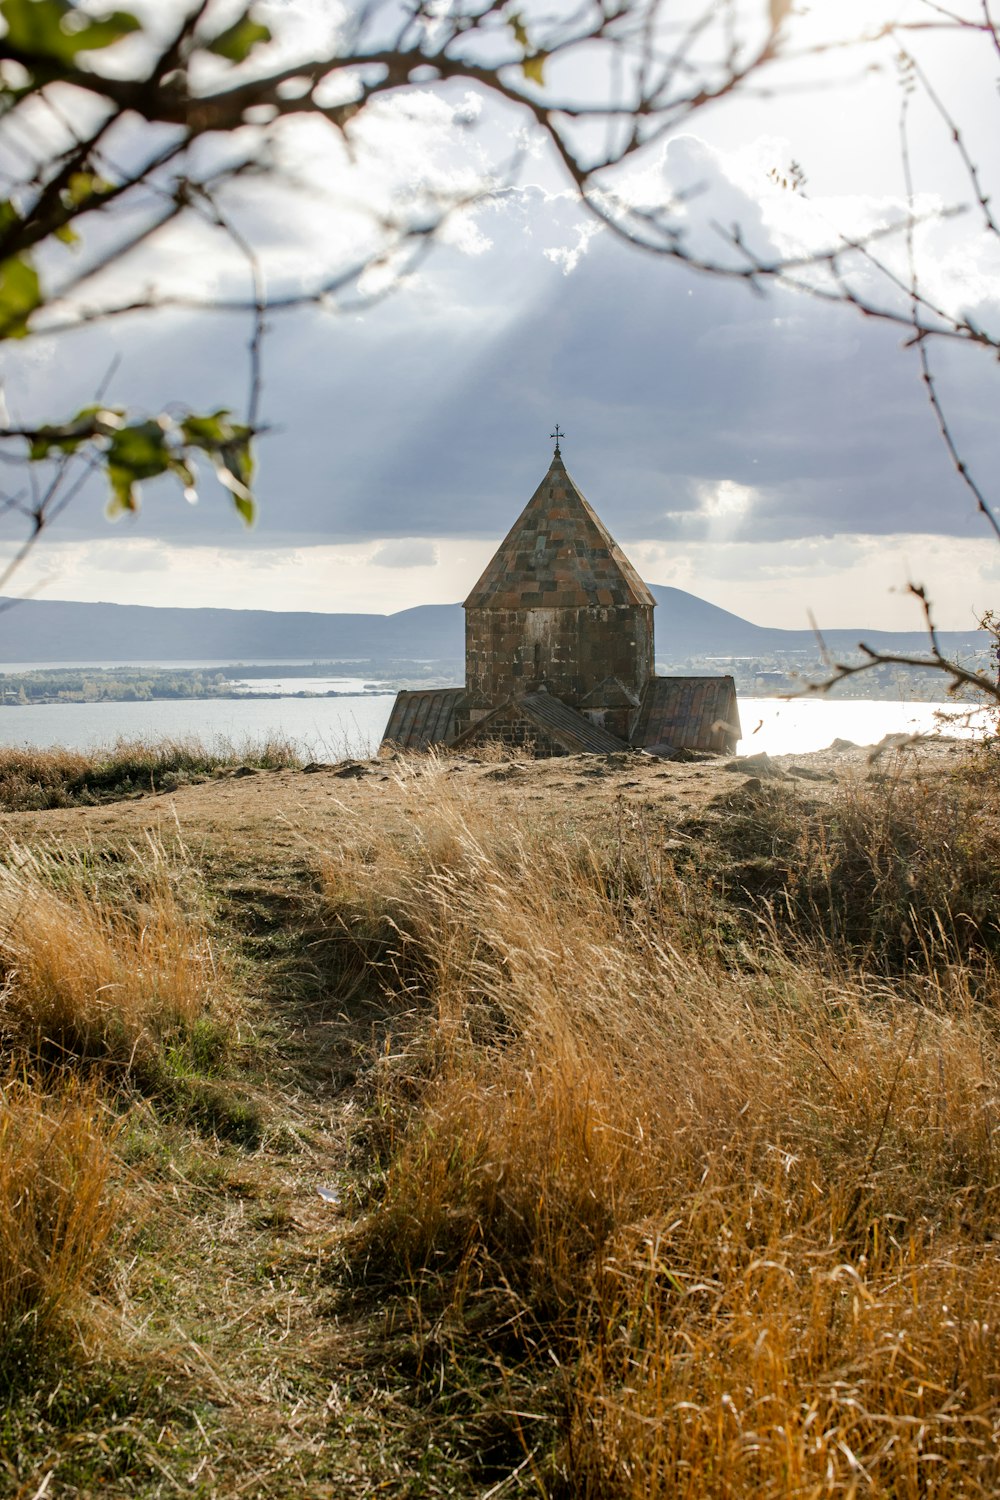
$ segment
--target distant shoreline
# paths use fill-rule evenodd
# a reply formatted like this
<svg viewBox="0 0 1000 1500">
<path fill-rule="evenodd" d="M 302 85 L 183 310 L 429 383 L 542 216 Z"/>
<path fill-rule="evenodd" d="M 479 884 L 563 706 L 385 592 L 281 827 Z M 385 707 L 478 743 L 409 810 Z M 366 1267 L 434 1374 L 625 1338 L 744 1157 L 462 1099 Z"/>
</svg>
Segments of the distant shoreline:
<svg viewBox="0 0 1000 1500">
<path fill-rule="evenodd" d="M 189 663 L 169 665 L 88 663 L 48 666 L 20 664 L 0 671 L 0 709 L 40 706 L 209 701 L 240 703 L 299 700 L 316 701 L 389 697 L 404 689 L 425 689 L 458 686 L 463 679 L 463 663 L 456 660 L 342 659 L 331 661 L 291 662 Z M 808 694 L 819 696 L 810 683 L 818 678 L 818 669 L 781 672 L 756 668 L 751 657 L 746 666 L 735 661 L 658 661 L 657 673 L 667 676 L 684 676 L 709 670 L 720 676 L 733 674 L 739 700 L 767 697 L 792 699 Z M 947 680 L 940 672 L 926 669 L 864 674 L 838 686 L 830 701 L 904 702 L 957 705 L 946 694 Z"/>
<path fill-rule="evenodd" d="M 236 692 L 166 693 L 153 693 L 145 697 L 113 697 L 75 698 L 51 696 L 34 696 L 24 701 L 16 699 L 0 699 L 0 709 L 58 705 L 70 707 L 112 705 L 124 703 L 153 702 L 222 701 L 251 702 L 275 700 L 312 700 L 372 698 L 394 696 L 398 690 L 394 688 L 365 690 L 312 692 L 308 691 L 284 692 L 258 692 L 240 693 Z"/>
<path fill-rule="evenodd" d="M 426 687 L 454 674 L 412 662 L 338 662 L 324 663 L 259 663 L 216 665 L 193 664 L 160 667 L 151 665 L 68 664 L 57 666 L 23 666 L 7 671 L 0 669 L 0 708 L 18 708 L 47 705 L 92 705 L 163 701 L 223 701 L 242 702 L 273 699 L 329 699 L 392 696 L 403 686 Z"/>
</svg>

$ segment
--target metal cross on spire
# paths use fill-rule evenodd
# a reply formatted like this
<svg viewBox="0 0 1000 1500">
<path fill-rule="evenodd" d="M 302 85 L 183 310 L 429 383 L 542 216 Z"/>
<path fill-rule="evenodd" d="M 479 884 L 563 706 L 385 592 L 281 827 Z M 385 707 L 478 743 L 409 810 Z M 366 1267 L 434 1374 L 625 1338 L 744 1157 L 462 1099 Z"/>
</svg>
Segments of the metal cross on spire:
<svg viewBox="0 0 1000 1500">
<path fill-rule="evenodd" d="M 561 431 L 558 422 L 555 425 L 555 429 L 549 436 L 555 439 L 555 456 L 561 456 L 560 447 L 561 439 L 566 436 L 565 432 Z"/>
</svg>

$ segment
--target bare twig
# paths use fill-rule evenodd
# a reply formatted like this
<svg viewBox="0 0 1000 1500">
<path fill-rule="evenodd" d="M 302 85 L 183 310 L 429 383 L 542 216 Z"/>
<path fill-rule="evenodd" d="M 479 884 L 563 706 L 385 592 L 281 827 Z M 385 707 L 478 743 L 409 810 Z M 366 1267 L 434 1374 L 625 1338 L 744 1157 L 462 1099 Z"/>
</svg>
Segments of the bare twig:
<svg viewBox="0 0 1000 1500">
<path fill-rule="evenodd" d="M 864 659 L 855 663 L 835 662 L 828 678 L 822 682 L 809 685 L 806 691 L 812 694 L 826 694 L 838 683 L 863 674 L 883 665 L 896 665 L 912 669 L 938 671 L 949 678 L 948 692 L 956 693 L 965 687 L 988 699 L 1000 702 L 1000 685 L 982 672 L 970 670 L 943 653 L 931 611 L 931 604 L 923 587 L 911 583 L 907 590 L 921 605 L 930 649 L 926 656 L 879 650 L 860 641 L 858 648 Z"/>
</svg>

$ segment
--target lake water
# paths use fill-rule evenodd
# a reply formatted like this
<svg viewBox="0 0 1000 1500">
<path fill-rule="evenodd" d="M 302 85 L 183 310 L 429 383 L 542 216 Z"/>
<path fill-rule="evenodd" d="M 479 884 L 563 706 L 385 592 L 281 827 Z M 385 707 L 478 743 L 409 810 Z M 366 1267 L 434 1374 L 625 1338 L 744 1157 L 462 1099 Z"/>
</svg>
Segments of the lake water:
<svg viewBox="0 0 1000 1500">
<path fill-rule="evenodd" d="M 244 678 L 234 675 L 230 681 L 234 691 L 251 694 L 291 696 L 304 692 L 316 694 L 335 693 L 339 695 L 362 695 L 366 685 L 366 679 L 359 677 L 328 677 L 318 678 L 278 677 L 258 677 Z M 388 695 L 390 704 L 392 695 Z"/>
<path fill-rule="evenodd" d="M 374 752 L 381 738 L 394 699 L 387 695 L 332 698 L 221 699 L 9 706 L 0 708 L 0 744 L 59 745 L 87 750 L 124 738 L 178 738 L 195 736 L 208 743 L 223 739 L 236 744 L 277 734 L 295 742 L 309 759 L 330 760 Z M 738 753 L 803 753 L 827 747 L 835 737 L 868 746 L 889 733 L 935 732 L 940 712 L 954 713 L 954 705 L 870 700 L 740 698 L 739 703 L 744 736 Z M 991 732 L 997 711 L 979 710 L 975 724 L 954 722 L 945 726 L 948 733 L 965 735 Z M 332 679 L 287 679 L 291 691 L 326 691 Z"/>
<path fill-rule="evenodd" d="M 863 745 L 875 744 L 888 734 L 931 734 L 939 732 L 962 737 L 981 736 L 995 731 L 997 710 L 980 709 L 972 713 L 945 701 L 940 703 L 869 700 L 844 700 L 816 697 L 790 700 L 740 697 L 739 706 L 743 738 L 738 745 L 738 753 L 794 754 L 827 748 L 835 737 Z"/>
<path fill-rule="evenodd" d="M 136 702 L 10 706 L 0 709 L 0 744 L 57 745 L 86 751 L 122 738 L 160 739 L 196 737 L 209 745 L 222 739 L 236 745 L 274 735 L 292 740 L 310 759 L 335 760 L 368 753 L 380 742 L 393 701 L 392 695 L 325 698 L 159 700 Z"/>
</svg>

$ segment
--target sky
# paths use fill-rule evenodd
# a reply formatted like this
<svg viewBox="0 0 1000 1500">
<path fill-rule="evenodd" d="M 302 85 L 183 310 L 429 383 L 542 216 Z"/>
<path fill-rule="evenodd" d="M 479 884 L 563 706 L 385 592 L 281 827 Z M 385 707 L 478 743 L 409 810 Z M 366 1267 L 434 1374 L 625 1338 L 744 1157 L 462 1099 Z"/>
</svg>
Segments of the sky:
<svg viewBox="0 0 1000 1500">
<path fill-rule="evenodd" d="M 290 129 L 282 148 L 301 185 L 297 190 L 240 189 L 229 199 L 232 215 L 259 249 L 272 289 L 301 287 L 371 242 L 371 213 L 392 212 L 415 191 L 471 191 L 518 142 L 526 152 L 520 172 L 454 217 L 418 268 L 372 305 L 341 311 L 316 306 L 273 317 L 265 345 L 258 525 L 244 529 L 211 479 L 193 507 L 169 481 L 149 484 L 140 516 L 109 524 L 99 486 L 86 487 L 18 575 L 17 586 L 45 597 L 130 603 L 383 612 L 462 599 L 547 469 L 557 420 L 568 470 L 648 582 L 678 586 L 765 625 L 915 629 L 920 619 L 906 583 L 926 586 L 942 628 L 968 629 L 997 596 L 1000 553 L 953 468 L 901 330 L 799 292 L 756 293 L 731 278 L 704 276 L 623 243 L 582 208 L 551 157 L 514 111 L 498 111 L 469 89 L 418 88 L 365 119 L 350 163 L 324 126 Z M 690 245 L 734 258 L 715 225 L 736 225 L 759 252 L 800 253 L 901 222 L 906 206 L 898 144 L 899 91 L 890 66 L 868 73 L 869 53 L 849 52 L 789 71 L 783 93 L 702 111 L 627 174 L 620 190 L 637 205 L 674 196 Z M 6 399 L 15 421 L 61 418 L 86 403 L 111 367 L 105 400 L 137 412 L 241 406 L 247 386 L 247 321 L 232 314 L 163 312 L 22 343 L 6 366 Z M 918 264 L 928 294 L 1000 330 L 1000 242 L 973 212 L 941 220 L 941 209 L 969 199 L 969 182 L 935 110 L 918 99 L 911 105 Z M 986 353 L 937 342 L 932 349 L 934 377 L 962 456 L 1000 504 L 1000 371 Z M 997 176 L 996 54 L 931 38 L 920 56 L 988 183 Z M 180 229 L 165 234 L 110 290 L 151 285 L 222 298 L 245 293 L 246 269 L 221 235 Z M 803 45 L 829 27 L 873 24 L 879 0 L 819 0 L 793 23 Z M 307 43 L 331 23 L 332 5 L 274 2 L 271 15 Z M 882 258 L 905 277 L 905 240 L 901 234 L 879 242 Z M 804 194 L 775 183 L 795 160 L 807 174 Z M 873 274 L 860 272 L 858 287 L 875 291 Z M 361 291 L 381 290 L 377 272 Z"/>
</svg>

